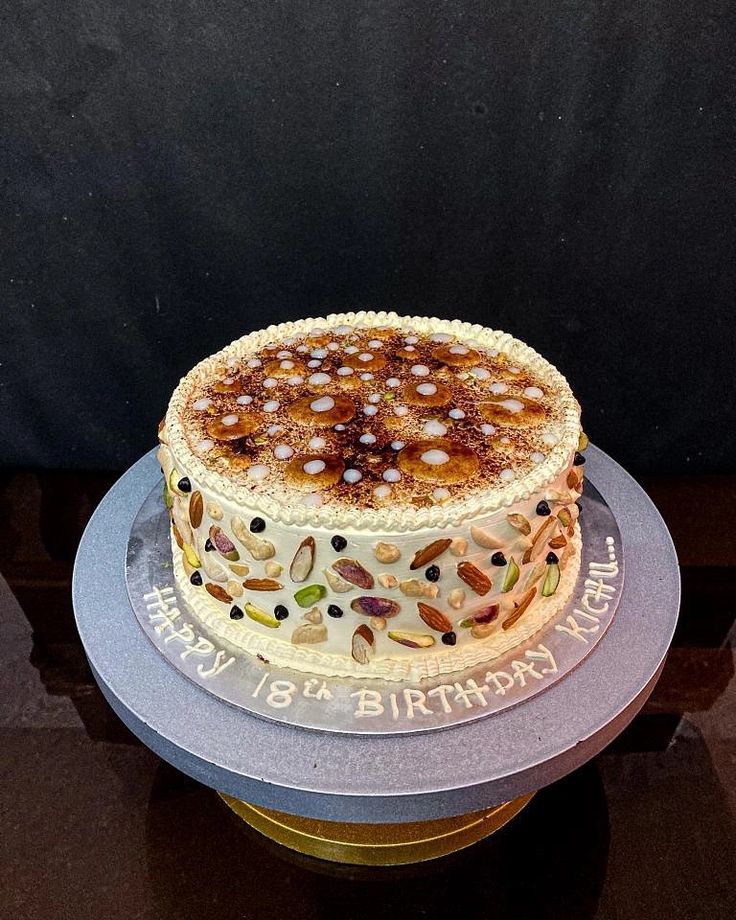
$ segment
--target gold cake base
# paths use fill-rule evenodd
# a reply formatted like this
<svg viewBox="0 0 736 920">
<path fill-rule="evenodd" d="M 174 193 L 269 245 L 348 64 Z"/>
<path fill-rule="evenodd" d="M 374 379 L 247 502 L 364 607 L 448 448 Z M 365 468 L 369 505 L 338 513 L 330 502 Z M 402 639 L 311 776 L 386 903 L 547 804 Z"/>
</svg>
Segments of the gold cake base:
<svg viewBox="0 0 736 920">
<path fill-rule="evenodd" d="M 419 822 L 382 824 L 336 822 L 302 817 L 256 806 L 219 792 L 228 806 L 254 829 L 280 844 L 306 855 L 338 863 L 369 866 L 392 866 L 420 862 L 444 856 L 464 848 L 497 831 L 519 812 L 530 801 L 534 792 L 490 808 L 464 815 Z"/>
</svg>

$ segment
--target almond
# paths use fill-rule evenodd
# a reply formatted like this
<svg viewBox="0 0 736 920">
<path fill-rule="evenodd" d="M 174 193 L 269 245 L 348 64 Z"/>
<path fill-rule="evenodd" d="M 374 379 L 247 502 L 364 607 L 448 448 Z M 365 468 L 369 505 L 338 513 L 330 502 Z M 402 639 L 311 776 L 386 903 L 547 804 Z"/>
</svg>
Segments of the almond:
<svg viewBox="0 0 736 920">
<path fill-rule="evenodd" d="M 417 604 L 420 617 L 430 628 L 442 633 L 452 632 L 452 623 L 445 614 L 430 605 L 420 602 Z"/>
<path fill-rule="evenodd" d="M 504 541 L 498 539 L 482 529 L 475 526 L 471 526 L 470 531 L 471 537 L 476 544 L 484 548 L 491 549 L 501 549 L 504 545 Z"/>
<path fill-rule="evenodd" d="M 476 566 L 472 563 L 466 561 L 458 564 L 457 569 L 458 577 L 462 580 L 477 594 L 482 596 L 488 593 L 492 587 L 492 582 L 490 578 Z"/>
<path fill-rule="evenodd" d="M 530 605 L 537 592 L 537 587 L 532 587 L 520 600 L 517 604 L 513 612 L 502 623 L 502 627 L 505 631 L 515 624 Z"/>
<path fill-rule="evenodd" d="M 533 561 L 541 554 L 545 547 L 547 540 L 551 537 L 558 520 L 553 515 L 546 518 L 534 535 L 532 541 L 532 546 L 527 549 L 522 559 L 523 564 Z"/>
<path fill-rule="evenodd" d="M 175 541 L 180 549 L 183 549 L 184 545 L 184 541 L 178 528 L 175 522 L 172 521 L 172 530 L 175 540 Z"/>
<path fill-rule="evenodd" d="M 422 549 L 416 552 L 410 567 L 411 571 L 422 567 L 442 554 L 452 544 L 452 539 L 446 538 L 434 541 Z"/>
<path fill-rule="evenodd" d="M 207 582 L 205 586 L 208 593 L 216 599 L 226 604 L 230 604 L 234 598 L 223 588 L 219 585 Z"/>
<path fill-rule="evenodd" d="M 547 542 L 548 546 L 553 549 L 558 549 L 564 547 L 567 543 L 567 538 L 563 534 L 559 534 Z"/>
<path fill-rule="evenodd" d="M 297 549 L 290 566 L 289 572 L 291 580 L 296 583 L 300 583 L 306 580 L 312 570 L 314 563 L 316 548 L 315 540 L 312 536 L 308 536 L 302 541 Z"/>
<path fill-rule="evenodd" d="M 246 589 L 256 591 L 274 591 L 282 589 L 283 585 L 274 579 L 264 578 L 247 578 L 243 583 L 243 585 Z"/>
<path fill-rule="evenodd" d="M 352 656 L 354 660 L 361 664 L 367 664 L 373 655 L 375 640 L 374 634 L 367 624 L 360 624 L 353 633 L 351 648 Z"/>
<path fill-rule="evenodd" d="M 204 503 L 202 493 L 198 491 L 194 491 L 190 496 L 189 507 L 189 517 L 191 525 L 195 529 L 199 527 L 202 521 L 204 509 Z"/>
</svg>

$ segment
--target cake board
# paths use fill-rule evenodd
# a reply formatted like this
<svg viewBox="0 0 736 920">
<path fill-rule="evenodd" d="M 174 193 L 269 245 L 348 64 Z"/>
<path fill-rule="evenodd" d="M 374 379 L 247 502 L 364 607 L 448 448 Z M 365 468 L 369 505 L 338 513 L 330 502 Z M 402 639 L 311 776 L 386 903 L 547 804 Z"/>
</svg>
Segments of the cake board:
<svg viewBox="0 0 736 920">
<path fill-rule="evenodd" d="M 286 845 L 330 859 L 373 864 L 415 861 L 455 850 L 495 829 L 522 807 L 530 794 L 578 767 L 600 751 L 633 719 L 656 683 L 675 627 L 679 602 L 679 576 L 675 551 L 664 523 L 645 493 L 621 467 L 591 444 L 585 473 L 612 509 L 620 530 L 627 574 L 615 619 L 592 653 L 563 680 L 519 706 L 444 731 L 392 736 L 354 736 L 314 731 L 261 719 L 223 703 L 172 668 L 151 644 L 134 617 L 125 587 L 125 557 L 131 526 L 140 507 L 160 475 L 153 450 L 132 467 L 109 492 L 93 516 L 81 542 L 74 573 L 74 604 L 78 627 L 92 670 L 112 708 L 132 731 L 163 759 L 224 795 L 232 808 L 258 829 Z"/>
</svg>

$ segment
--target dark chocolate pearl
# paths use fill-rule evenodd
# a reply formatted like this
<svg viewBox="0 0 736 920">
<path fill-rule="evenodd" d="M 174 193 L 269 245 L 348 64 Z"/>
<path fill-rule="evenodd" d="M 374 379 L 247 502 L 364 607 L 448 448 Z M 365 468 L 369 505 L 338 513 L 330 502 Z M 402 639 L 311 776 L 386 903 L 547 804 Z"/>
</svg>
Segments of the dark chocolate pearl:
<svg viewBox="0 0 736 920">
<path fill-rule="evenodd" d="M 200 572 L 195 570 L 190 577 L 190 581 L 193 585 L 197 586 L 201 586 L 203 582 Z"/>
<path fill-rule="evenodd" d="M 559 561 L 558 556 L 553 552 L 549 552 L 546 557 L 546 564 L 557 564 Z"/>
<path fill-rule="evenodd" d="M 447 645 L 452 646 L 456 645 L 457 638 L 455 632 L 451 631 L 446 633 L 442 635 L 442 642 Z"/>
<path fill-rule="evenodd" d="M 576 501 L 575 503 L 578 508 L 580 513 L 582 513 L 583 508 L 581 503 L 580 501 Z"/>
<path fill-rule="evenodd" d="M 496 566 L 506 566 L 507 562 L 506 558 L 503 552 L 498 551 L 493 554 L 491 558 L 491 563 Z"/>
<path fill-rule="evenodd" d="M 289 611 L 284 605 L 280 604 L 275 607 L 274 611 L 274 615 L 277 620 L 285 620 L 289 615 Z"/>
<path fill-rule="evenodd" d="M 425 571 L 425 576 L 427 580 L 431 582 L 435 582 L 439 580 L 440 576 L 440 568 L 436 565 L 430 565 Z"/>
<path fill-rule="evenodd" d="M 347 544 L 347 540 L 343 536 L 339 535 L 334 535 L 331 540 L 331 544 L 334 550 L 338 552 L 342 551 L 346 548 Z"/>
<path fill-rule="evenodd" d="M 214 546 L 211 540 L 212 539 L 207 538 L 206 542 L 204 547 L 207 552 L 214 550 Z"/>
<path fill-rule="evenodd" d="M 178 489 L 182 492 L 187 493 L 191 492 L 191 483 L 188 477 L 182 477 L 177 484 Z"/>
<path fill-rule="evenodd" d="M 259 517 L 254 517 L 250 523 L 249 528 L 252 533 L 260 533 L 264 531 L 266 527 L 266 523 L 263 519 Z"/>
<path fill-rule="evenodd" d="M 343 610 L 339 606 L 334 604 L 330 604 L 327 609 L 328 615 L 334 618 L 339 618 L 343 616 Z"/>
<path fill-rule="evenodd" d="M 587 461 L 583 454 L 576 450 L 574 457 L 573 464 L 575 466 L 584 464 Z"/>
<path fill-rule="evenodd" d="M 243 619 L 244 615 L 244 611 L 235 604 L 231 609 L 229 614 L 231 619 L 236 620 Z"/>
<path fill-rule="evenodd" d="M 536 507 L 536 514 L 540 516 L 548 516 L 551 514 L 551 510 L 546 500 L 541 500 Z"/>
</svg>

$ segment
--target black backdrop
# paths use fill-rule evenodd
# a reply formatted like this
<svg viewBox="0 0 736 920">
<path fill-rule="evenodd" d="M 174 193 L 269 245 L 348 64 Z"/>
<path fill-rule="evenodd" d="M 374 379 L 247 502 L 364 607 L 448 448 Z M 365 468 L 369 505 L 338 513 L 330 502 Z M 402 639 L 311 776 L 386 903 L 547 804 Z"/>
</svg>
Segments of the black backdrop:
<svg viewBox="0 0 736 920">
<path fill-rule="evenodd" d="M 287 2 L 283 0 L 45 0 L 4 2 L 0 72 L 4 114 L 0 142 L 2 269 L 0 273 L 0 395 L 3 423 L 0 463 L 121 469 L 149 448 L 172 386 L 194 362 L 245 332 L 273 321 L 346 308 L 372 307 L 464 318 L 508 330 L 536 347 L 567 375 L 584 407 L 584 423 L 593 440 L 634 471 L 733 471 L 734 300 L 734 3 L 723 0 L 507 0 L 503 2 Z"/>
</svg>

